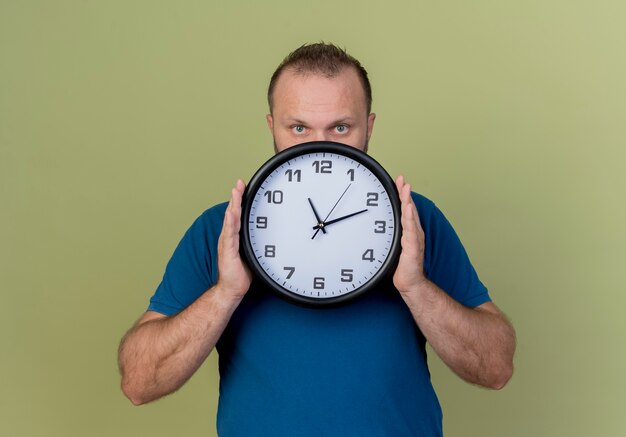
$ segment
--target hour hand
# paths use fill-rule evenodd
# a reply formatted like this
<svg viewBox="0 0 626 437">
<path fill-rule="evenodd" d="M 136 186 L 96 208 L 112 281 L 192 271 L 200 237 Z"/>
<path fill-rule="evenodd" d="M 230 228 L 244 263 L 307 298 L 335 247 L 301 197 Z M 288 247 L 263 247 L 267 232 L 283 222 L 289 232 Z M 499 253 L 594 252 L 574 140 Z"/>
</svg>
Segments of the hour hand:
<svg viewBox="0 0 626 437">
<path fill-rule="evenodd" d="M 314 229 L 321 229 L 323 233 L 326 233 L 326 230 L 322 227 L 323 223 L 312 202 L 310 198 L 307 198 L 310 205 L 312 209 L 318 224 Z"/>
</svg>

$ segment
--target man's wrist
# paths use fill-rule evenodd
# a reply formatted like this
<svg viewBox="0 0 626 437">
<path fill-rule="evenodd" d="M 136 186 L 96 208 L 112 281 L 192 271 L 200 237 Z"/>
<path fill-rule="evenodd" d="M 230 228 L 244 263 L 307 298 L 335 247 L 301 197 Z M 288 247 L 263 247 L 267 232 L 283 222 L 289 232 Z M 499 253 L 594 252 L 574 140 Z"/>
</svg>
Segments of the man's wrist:
<svg viewBox="0 0 626 437">
<path fill-rule="evenodd" d="M 228 309 L 235 308 L 239 305 L 245 294 L 245 292 L 241 293 L 234 292 L 218 281 L 212 288 L 211 290 L 220 305 Z"/>
<path fill-rule="evenodd" d="M 403 291 L 400 292 L 400 295 L 404 301 L 411 310 L 417 323 L 419 324 L 425 314 L 430 313 L 440 300 L 440 296 L 438 296 L 440 289 L 431 281 L 425 278 L 412 284 Z"/>
<path fill-rule="evenodd" d="M 418 294 L 416 295 L 422 294 L 428 291 L 431 287 L 433 283 L 424 276 L 419 279 L 412 282 L 401 289 L 398 289 L 401 294 Z"/>
</svg>

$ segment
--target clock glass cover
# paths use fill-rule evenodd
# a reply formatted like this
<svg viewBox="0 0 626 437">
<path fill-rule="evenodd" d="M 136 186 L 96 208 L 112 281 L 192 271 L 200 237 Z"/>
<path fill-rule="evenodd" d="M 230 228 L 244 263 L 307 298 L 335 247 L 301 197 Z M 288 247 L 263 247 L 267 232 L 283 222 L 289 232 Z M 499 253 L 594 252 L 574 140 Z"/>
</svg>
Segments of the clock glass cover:
<svg viewBox="0 0 626 437">
<path fill-rule="evenodd" d="M 381 279 L 395 263 L 400 247 L 400 206 L 396 188 L 392 179 L 379 164 L 365 153 L 346 145 L 327 142 L 314 142 L 291 147 L 273 157 L 259 169 L 247 187 L 242 208 L 242 249 L 250 267 L 270 288 L 292 301 L 313 305 L 326 305 L 345 301 L 365 292 Z"/>
</svg>

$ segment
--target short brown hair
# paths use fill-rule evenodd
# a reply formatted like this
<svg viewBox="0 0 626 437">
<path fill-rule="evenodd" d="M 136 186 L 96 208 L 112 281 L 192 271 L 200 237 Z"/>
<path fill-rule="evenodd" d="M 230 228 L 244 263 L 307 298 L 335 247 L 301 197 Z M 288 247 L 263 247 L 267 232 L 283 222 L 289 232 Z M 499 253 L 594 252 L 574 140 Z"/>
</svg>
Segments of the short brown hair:
<svg viewBox="0 0 626 437">
<path fill-rule="evenodd" d="M 371 85 L 369 81 L 367 72 L 357 59 L 348 54 L 345 50 L 333 44 L 321 42 L 312 44 L 305 44 L 289 54 L 281 63 L 273 74 L 271 78 L 268 90 L 268 102 L 271 113 L 273 102 L 273 92 L 279 77 L 284 70 L 288 68 L 293 70 L 298 73 L 317 73 L 329 78 L 335 77 L 345 68 L 354 68 L 360 78 L 365 94 L 368 115 L 371 111 L 372 99 Z"/>
</svg>

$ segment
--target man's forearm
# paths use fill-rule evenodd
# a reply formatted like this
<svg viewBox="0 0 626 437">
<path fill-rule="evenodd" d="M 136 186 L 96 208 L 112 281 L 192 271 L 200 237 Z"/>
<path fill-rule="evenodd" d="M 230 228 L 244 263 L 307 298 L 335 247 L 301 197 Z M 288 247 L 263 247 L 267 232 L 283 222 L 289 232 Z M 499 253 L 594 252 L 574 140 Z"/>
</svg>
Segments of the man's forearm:
<svg viewBox="0 0 626 437">
<path fill-rule="evenodd" d="M 152 401 L 178 389 L 186 382 L 204 361 L 214 347 L 240 301 L 225 295 L 217 284 L 202 295 L 186 309 L 172 317 L 160 317 L 154 313 L 157 318 L 146 315 L 130 330 L 122 340 L 119 350 L 119 364 L 122 375 L 122 389 L 127 397 L 136 405 Z"/>
<path fill-rule="evenodd" d="M 402 293 L 403 298 L 409 307 L 416 322 L 433 348 L 446 364 L 462 378 L 469 382 L 496 389 L 502 388 L 510 379 L 513 369 L 513 357 L 515 349 L 515 334 L 511 325 L 494 304 L 488 303 L 472 309 L 461 305 L 430 281 L 426 280 L 413 288 Z"/>
</svg>

